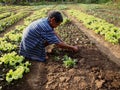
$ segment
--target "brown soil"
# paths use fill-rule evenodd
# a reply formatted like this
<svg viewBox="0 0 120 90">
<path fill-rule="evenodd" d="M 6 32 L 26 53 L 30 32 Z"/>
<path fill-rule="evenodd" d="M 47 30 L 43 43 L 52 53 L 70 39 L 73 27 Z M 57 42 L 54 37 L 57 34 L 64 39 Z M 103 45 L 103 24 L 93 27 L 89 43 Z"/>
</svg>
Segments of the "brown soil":
<svg viewBox="0 0 120 90">
<path fill-rule="evenodd" d="M 9 85 L 5 85 L 7 86 L 3 87 L 3 90 L 119 90 L 120 88 L 120 67 L 116 65 L 116 64 L 109 60 L 109 58 L 100 51 L 93 42 L 89 40 L 87 36 L 86 36 L 76 26 L 72 24 L 70 24 L 68 25 L 59 27 L 60 31 L 59 33 L 63 40 L 67 41 L 68 44 L 77 45 L 79 45 L 79 52 L 75 53 L 70 51 L 64 50 L 59 49 L 55 47 L 53 50 L 54 51 L 50 54 L 49 55 L 49 59 L 45 63 L 34 61 L 30 61 L 32 64 L 30 68 L 30 73 L 26 74 L 23 79 L 16 81 Z M 64 55 L 68 55 L 69 57 L 77 59 L 77 65 L 72 68 L 65 68 L 65 66 L 63 64 L 62 59 Z M 58 61 L 53 57 L 58 56 L 60 57 L 59 61 Z"/>
</svg>

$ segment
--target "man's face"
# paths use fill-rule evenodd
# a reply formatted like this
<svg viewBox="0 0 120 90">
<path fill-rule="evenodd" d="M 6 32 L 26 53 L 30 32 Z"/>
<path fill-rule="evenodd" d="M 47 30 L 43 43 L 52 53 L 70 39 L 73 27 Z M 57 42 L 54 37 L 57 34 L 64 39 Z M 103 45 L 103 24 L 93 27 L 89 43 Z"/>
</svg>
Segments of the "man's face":
<svg viewBox="0 0 120 90">
<path fill-rule="evenodd" d="M 57 23 L 56 22 L 54 17 L 50 19 L 50 24 L 52 28 L 55 28 L 61 24 L 61 22 Z"/>
</svg>

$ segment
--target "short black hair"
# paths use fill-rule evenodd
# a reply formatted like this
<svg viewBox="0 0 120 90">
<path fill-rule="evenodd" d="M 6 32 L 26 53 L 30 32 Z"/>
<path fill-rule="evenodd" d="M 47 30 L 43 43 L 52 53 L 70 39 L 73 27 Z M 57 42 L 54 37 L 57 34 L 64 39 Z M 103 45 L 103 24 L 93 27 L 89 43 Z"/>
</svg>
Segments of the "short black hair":
<svg viewBox="0 0 120 90">
<path fill-rule="evenodd" d="M 63 18 L 62 14 L 58 11 L 50 11 L 48 14 L 48 19 L 53 18 L 54 16 L 56 23 L 63 22 Z"/>
</svg>

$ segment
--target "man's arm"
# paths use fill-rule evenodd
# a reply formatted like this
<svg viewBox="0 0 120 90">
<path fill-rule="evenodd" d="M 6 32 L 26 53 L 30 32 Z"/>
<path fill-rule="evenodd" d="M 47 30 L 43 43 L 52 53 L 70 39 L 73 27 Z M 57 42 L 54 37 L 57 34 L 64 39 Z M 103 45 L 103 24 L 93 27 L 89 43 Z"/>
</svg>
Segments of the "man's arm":
<svg viewBox="0 0 120 90">
<path fill-rule="evenodd" d="M 69 45 L 63 42 L 56 32 L 54 31 L 55 34 L 61 42 L 57 44 L 56 45 L 60 48 L 72 50 L 76 52 L 77 50 L 78 52 L 78 46 L 75 46 Z"/>
<path fill-rule="evenodd" d="M 71 50 L 72 50 L 76 52 L 78 51 L 78 46 L 74 46 L 63 43 L 65 42 L 61 42 L 57 44 L 56 45 L 60 48 Z"/>
</svg>

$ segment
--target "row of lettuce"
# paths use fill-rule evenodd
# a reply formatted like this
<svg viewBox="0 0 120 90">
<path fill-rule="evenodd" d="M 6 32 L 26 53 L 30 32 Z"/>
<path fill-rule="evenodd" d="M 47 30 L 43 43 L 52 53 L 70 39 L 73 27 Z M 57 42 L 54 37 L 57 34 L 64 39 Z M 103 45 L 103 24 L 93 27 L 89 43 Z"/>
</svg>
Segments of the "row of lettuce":
<svg viewBox="0 0 120 90">
<path fill-rule="evenodd" d="M 44 10 L 44 8 L 38 11 L 35 11 L 32 15 L 24 19 L 24 23 L 25 21 L 24 25 L 17 26 L 15 30 L 13 30 L 8 33 L 3 36 L 5 37 L 0 38 L 0 47 L 1 45 L 0 49 L 1 53 L 0 51 L 1 55 L 0 60 L 0 65 L 7 67 L 8 70 L 9 68 L 9 70 L 6 74 L 5 76 L 4 73 L 2 77 L 9 83 L 13 81 L 14 80 L 16 80 L 23 77 L 23 74 L 29 72 L 29 66 L 31 65 L 28 60 L 27 62 L 24 57 L 19 55 L 18 53 L 20 41 L 21 41 L 22 33 L 22 32 L 28 24 L 29 24 L 33 21 L 39 18 L 45 17 L 47 12 L 50 8 L 45 8 Z"/>
<path fill-rule="evenodd" d="M 21 8 L 21 6 L 0 6 L 0 13 L 8 12 L 17 10 Z"/>
<path fill-rule="evenodd" d="M 37 10 L 35 8 L 37 7 L 35 6 L 14 6 L 16 5 L 12 6 L 6 6 L 8 5 L 4 6 L 0 6 L 0 14 L 8 12 L 12 12 L 19 11 L 23 9 L 23 10 L 27 9 L 32 10 Z M 39 9 L 42 7 L 38 8 Z"/>
<path fill-rule="evenodd" d="M 12 15 L 11 16 L 4 19 L 0 20 L 0 32 L 4 31 L 6 28 L 12 25 L 18 21 L 22 18 L 28 15 L 30 13 L 28 12 L 23 12 L 25 11 Z"/>
<path fill-rule="evenodd" d="M 83 23 L 87 28 L 95 31 L 95 33 L 102 35 L 105 39 L 106 40 L 111 43 L 114 44 L 119 44 L 120 42 L 120 28 L 117 27 L 112 24 L 109 23 L 102 19 L 94 17 L 94 16 L 86 14 L 78 10 L 72 9 L 67 11 L 69 14 L 70 15 L 74 17 L 79 21 Z"/>
<path fill-rule="evenodd" d="M 11 12 L 8 12 L 0 14 L 0 20 L 10 16 L 13 14 Z"/>
<path fill-rule="evenodd" d="M 17 22 L 21 19 L 27 16 L 32 13 L 32 12 L 40 9 L 46 6 L 43 6 L 45 5 L 41 6 L 20 6 L 22 7 L 17 6 L 13 7 L 14 6 L 9 6 L 7 7 L 6 5 L 6 9 L 7 10 L 3 10 L 5 9 L 5 7 L 0 7 L 0 10 L 2 10 L 5 12 L 1 12 L 0 15 L 0 33 L 6 30 L 6 28 L 7 28 Z M 9 9 L 10 7 L 11 9 L 12 10 Z M 51 6 L 52 8 L 52 5 Z"/>
<path fill-rule="evenodd" d="M 96 17 L 103 19 L 104 19 L 108 22 L 114 24 L 114 25 L 119 27 L 120 25 L 120 21 L 119 23 L 120 19 L 120 11 L 119 13 L 120 10 L 112 6 L 113 7 L 103 4 L 105 5 L 101 4 L 102 5 L 96 4 L 91 4 L 93 5 L 89 4 L 78 4 L 74 7 L 78 10 L 82 10 L 81 11 L 88 14 L 93 15 Z"/>
</svg>

